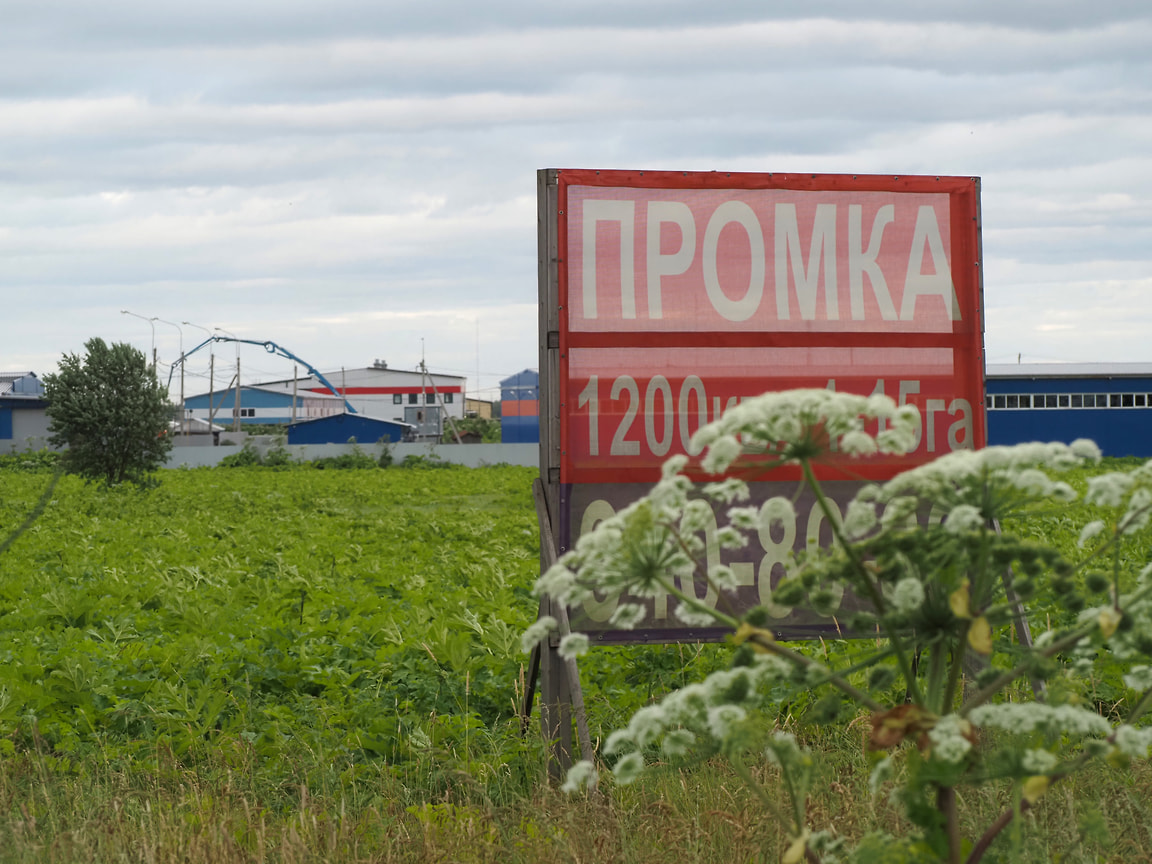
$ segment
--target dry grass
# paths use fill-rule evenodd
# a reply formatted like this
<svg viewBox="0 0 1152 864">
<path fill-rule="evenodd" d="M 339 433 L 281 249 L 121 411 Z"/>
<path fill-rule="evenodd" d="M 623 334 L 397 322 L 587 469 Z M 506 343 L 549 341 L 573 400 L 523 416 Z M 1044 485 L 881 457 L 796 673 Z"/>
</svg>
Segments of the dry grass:
<svg viewBox="0 0 1152 864">
<path fill-rule="evenodd" d="M 149 770 L 115 769 L 97 762 L 66 766 L 49 756 L 27 755 L 0 760 L 0 860 L 7 862 L 208 862 L 227 864 L 331 862 L 474 862 L 478 864 L 525 862 L 627 862 L 775 862 L 785 844 L 786 835 L 724 763 L 708 763 L 691 770 L 657 770 L 629 788 L 606 785 L 604 795 L 567 798 L 543 785 L 501 807 L 467 786 L 422 802 L 384 771 L 362 772 L 355 783 L 319 793 L 302 786 L 265 782 L 257 775 L 175 766 Z M 1127 773 L 1100 768 L 1057 786 L 1021 822 L 1015 853 L 1008 833 L 996 849 L 1000 861 L 1152 861 L 1152 769 L 1142 763 Z M 900 819 L 884 795 L 874 798 L 867 793 L 865 762 L 852 729 L 824 733 L 821 745 L 830 765 L 809 802 L 810 823 L 856 839 L 877 828 L 900 833 Z M 964 789 L 960 797 L 963 823 L 973 828 L 989 823 L 1009 802 L 1005 794 Z M 1094 836 L 1090 827 L 1095 811 L 1101 814 L 1109 839 Z M 765 767 L 759 776 L 769 790 L 777 787 L 773 769 Z"/>
</svg>

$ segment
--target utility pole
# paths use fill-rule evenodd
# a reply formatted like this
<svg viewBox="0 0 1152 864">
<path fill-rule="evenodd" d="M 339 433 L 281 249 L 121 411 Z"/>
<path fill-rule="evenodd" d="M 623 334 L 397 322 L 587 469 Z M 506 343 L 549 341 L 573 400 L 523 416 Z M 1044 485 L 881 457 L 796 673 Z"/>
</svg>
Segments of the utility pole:
<svg viewBox="0 0 1152 864">
<path fill-rule="evenodd" d="M 184 363 L 184 351 L 182 341 L 182 328 L 176 323 L 157 318 L 155 320 L 177 328 L 179 335 L 181 375 L 180 396 L 180 434 L 183 436 L 187 435 L 186 418 L 185 397 L 184 382 L 185 384 Z"/>
<path fill-rule="evenodd" d="M 457 444 L 462 444 L 462 440 L 453 420 L 447 410 L 439 394 L 434 381 L 428 372 L 423 357 L 421 362 L 422 380 L 422 390 L 426 390 L 426 386 L 430 385 L 435 398 L 440 409 L 447 420 L 450 428 L 456 440 Z"/>
<path fill-rule="evenodd" d="M 291 422 L 295 424 L 297 417 L 297 405 L 298 383 L 298 368 L 296 364 L 293 365 L 293 390 L 291 416 Z"/>
<path fill-rule="evenodd" d="M 211 331 L 206 328 L 188 321 L 183 321 L 182 324 L 204 330 L 212 341 L 210 348 L 210 384 L 209 399 L 208 403 L 209 407 L 209 424 L 208 433 L 212 435 L 215 411 L 213 407 L 214 379 L 214 344 L 216 337 L 214 337 Z"/>
<path fill-rule="evenodd" d="M 214 354 L 210 354 L 210 381 L 209 404 L 209 426 L 208 433 L 212 434 L 213 430 L 215 411 L 213 404 L 214 382 Z"/>
<path fill-rule="evenodd" d="M 241 432 L 241 421 L 240 417 L 241 407 L 241 376 L 240 343 L 235 334 L 220 327 L 216 327 L 215 330 L 222 332 L 229 336 L 234 340 L 236 347 L 236 367 L 233 432 Z"/>
</svg>

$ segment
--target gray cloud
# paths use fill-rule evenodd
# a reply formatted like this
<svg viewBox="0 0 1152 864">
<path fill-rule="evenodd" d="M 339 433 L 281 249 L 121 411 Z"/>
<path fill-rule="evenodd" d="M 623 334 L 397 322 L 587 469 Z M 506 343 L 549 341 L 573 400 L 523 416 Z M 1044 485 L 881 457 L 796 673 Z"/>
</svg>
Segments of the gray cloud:
<svg viewBox="0 0 1152 864">
<path fill-rule="evenodd" d="M 97 4 L 0 2 L 0 291 L 5 299 L 0 366 L 45 369 L 92 334 L 149 343 L 149 327 L 119 309 L 281 340 L 322 366 L 359 365 L 384 354 L 395 366 L 415 363 L 423 336 L 431 364 L 475 374 L 476 322 L 480 320 L 483 385 L 535 363 L 535 169 L 561 167 L 956 174 L 982 176 L 988 353 L 1079 359 L 1145 360 L 1152 250 L 1152 15 L 1144 2 L 885 2 L 759 3 L 635 2 L 441 4 L 316 2 L 163 4 L 118 0 Z M 170 360 L 176 333 L 156 333 Z"/>
</svg>

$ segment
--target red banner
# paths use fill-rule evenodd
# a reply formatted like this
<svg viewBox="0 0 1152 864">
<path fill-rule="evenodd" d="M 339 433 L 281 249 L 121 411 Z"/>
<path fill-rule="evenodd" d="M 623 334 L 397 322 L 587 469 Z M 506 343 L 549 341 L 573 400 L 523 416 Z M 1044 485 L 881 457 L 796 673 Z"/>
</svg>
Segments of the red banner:
<svg viewBox="0 0 1152 864">
<path fill-rule="evenodd" d="M 899 459 L 877 459 L 854 468 L 855 475 L 879 480 L 950 450 L 985 445 L 977 180 L 967 178 L 567 171 L 560 171 L 558 203 L 562 484 L 654 481 L 662 461 L 673 453 L 691 453 L 691 434 L 740 400 L 765 392 L 804 387 L 825 387 L 862 394 L 882 393 L 920 410 L 920 434 L 915 452 Z"/>
</svg>

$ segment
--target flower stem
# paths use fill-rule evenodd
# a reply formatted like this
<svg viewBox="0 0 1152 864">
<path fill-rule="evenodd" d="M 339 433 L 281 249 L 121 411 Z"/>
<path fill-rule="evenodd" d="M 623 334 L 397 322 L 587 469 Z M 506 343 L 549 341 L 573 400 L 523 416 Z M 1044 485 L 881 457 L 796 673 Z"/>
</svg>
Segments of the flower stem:
<svg viewBox="0 0 1152 864">
<path fill-rule="evenodd" d="M 816 477 L 808 460 L 802 458 L 800 462 L 806 484 L 811 488 L 816 498 L 817 503 L 829 524 L 834 535 L 859 574 L 867 588 L 878 615 L 883 615 L 884 607 L 883 595 L 873 581 L 870 574 L 860 558 L 855 548 L 844 534 L 840 520 L 833 515 L 832 509 Z M 916 676 L 912 668 L 908 653 L 898 632 L 887 628 L 885 632 L 894 649 L 898 663 L 914 702 L 922 707 L 926 707 Z"/>
</svg>

